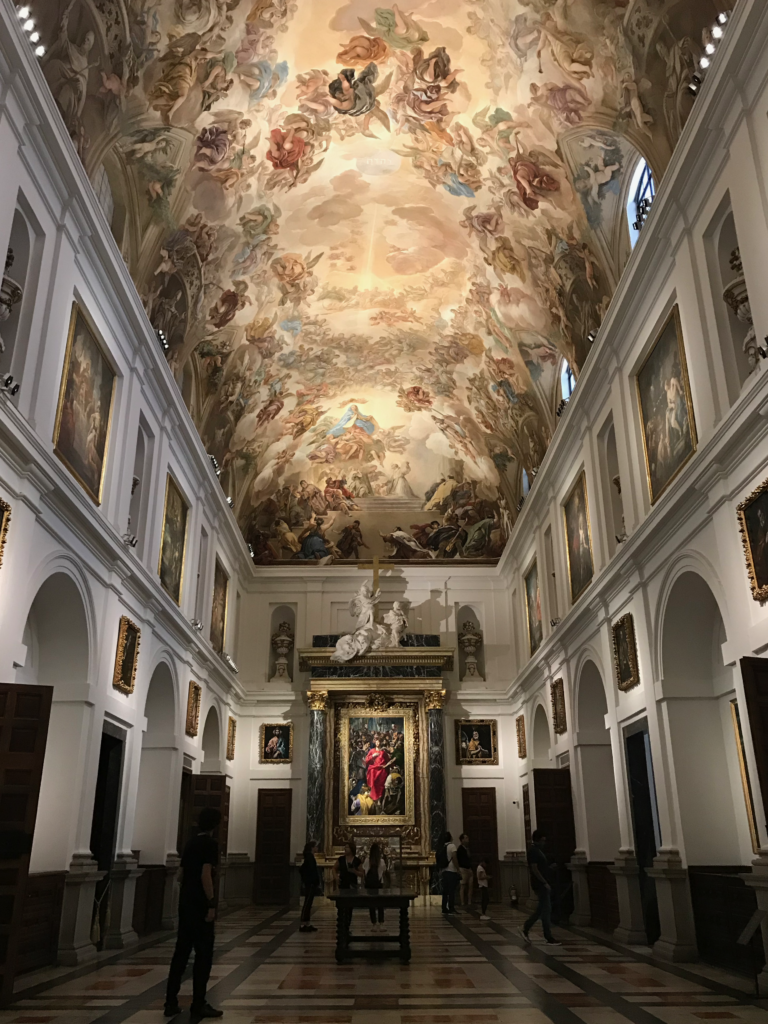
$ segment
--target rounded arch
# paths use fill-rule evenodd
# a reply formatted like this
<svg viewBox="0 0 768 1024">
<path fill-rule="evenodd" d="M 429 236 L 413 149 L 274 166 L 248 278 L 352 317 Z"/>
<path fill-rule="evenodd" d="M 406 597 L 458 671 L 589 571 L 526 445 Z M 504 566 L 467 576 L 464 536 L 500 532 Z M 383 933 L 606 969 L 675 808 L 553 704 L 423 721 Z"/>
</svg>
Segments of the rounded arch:
<svg viewBox="0 0 768 1024">
<path fill-rule="evenodd" d="M 207 711 L 201 741 L 201 747 L 203 755 L 202 764 L 203 768 L 212 762 L 219 762 L 221 758 L 221 715 L 216 703 L 212 703 Z"/>
<path fill-rule="evenodd" d="M 617 790 L 610 732 L 606 725 L 606 716 L 608 712 L 608 692 L 603 675 L 591 652 L 587 652 L 581 663 L 576 690 L 576 719 L 577 723 L 575 761 L 583 803 L 583 818 L 577 826 L 579 844 L 586 850 L 589 860 L 601 862 L 613 861 L 621 844 Z"/>
<path fill-rule="evenodd" d="M 29 651 L 20 681 L 52 686 L 59 696 L 63 691 L 72 692 L 89 681 L 91 659 L 91 632 L 89 628 L 87 608 L 82 591 L 74 577 L 61 569 L 50 573 L 37 589 L 29 607 L 22 639 Z"/>
<path fill-rule="evenodd" d="M 605 717 L 608 712 L 608 702 L 606 689 L 601 672 L 593 659 L 589 658 L 584 661 L 579 674 L 576 695 L 576 716 L 578 741 L 582 742 L 582 736 L 601 735 L 605 730 Z"/>
<path fill-rule="evenodd" d="M 176 694 L 173 676 L 169 665 L 163 660 L 158 663 L 153 672 L 149 684 L 144 706 L 144 714 L 147 724 L 146 735 L 174 735 L 176 730 Z"/>
<path fill-rule="evenodd" d="M 532 747 L 534 767 L 548 767 L 550 763 L 550 750 L 552 746 L 552 739 L 550 731 L 549 719 L 546 709 L 541 701 L 537 701 L 532 713 Z"/>
<path fill-rule="evenodd" d="M 33 571 L 28 589 L 29 601 L 27 613 L 28 618 L 37 596 L 47 581 L 55 576 L 62 575 L 69 578 L 77 593 L 77 602 L 83 606 L 88 637 L 89 661 L 87 680 L 91 681 L 94 660 L 90 653 L 96 650 L 99 638 L 95 610 L 95 604 L 88 578 L 82 570 L 81 565 L 75 558 L 66 553 L 58 551 L 50 554 L 39 563 Z"/>
</svg>

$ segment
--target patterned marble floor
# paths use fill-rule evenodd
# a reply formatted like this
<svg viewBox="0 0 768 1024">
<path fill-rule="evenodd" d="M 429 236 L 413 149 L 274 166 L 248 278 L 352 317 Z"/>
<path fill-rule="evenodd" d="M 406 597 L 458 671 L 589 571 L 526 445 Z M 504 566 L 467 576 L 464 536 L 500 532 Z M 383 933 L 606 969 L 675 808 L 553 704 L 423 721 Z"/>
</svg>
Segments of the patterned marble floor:
<svg viewBox="0 0 768 1024">
<path fill-rule="evenodd" d="M 701 965 L 667 966 L 653 961 L 647 948 L 615 946 L 584 931 L 554 930 L 564 945 L 551 955 L 540 942 L 526 947 L 515 932 L 524 915 L 507 908 L 491 907 L 492 921 L 480 922 L 475 909 L 445 920 L 437 907 L 413 909 L 411 919 L 413 959 L 409 966 L 356 962 L 351 966 L 338 966 L 334 959 L 334 919 L 330 905 L 321 900 L 313 919 L 319 930 L 312 934 L 299 933 L 297 910 L 250 907 L 223 918 L 217 925 L 217 955 L 209 990 L 210 1001 L 225 1010 L 224 1024 L 657 1024 L 699 1024 L 710 1021 L 732 1021 L 737 1024 L 768 1024 L 768 1002 L 753 999 L 751 982 Z M 79 969 L 61 968 L 35 972 L 17 980 L 15 1005 L 0 1013 L 0 1024 L 163 1024 L 164 984 L 174 939 L 165 934 L 129 953 L 103 953 L 98 962 Z M 187 978 L 182 989 L 182 1006 L 189 1004 L 191 981 Z M 189 1024 L 186 1012 L 175 1024 Z"/>
</svg>

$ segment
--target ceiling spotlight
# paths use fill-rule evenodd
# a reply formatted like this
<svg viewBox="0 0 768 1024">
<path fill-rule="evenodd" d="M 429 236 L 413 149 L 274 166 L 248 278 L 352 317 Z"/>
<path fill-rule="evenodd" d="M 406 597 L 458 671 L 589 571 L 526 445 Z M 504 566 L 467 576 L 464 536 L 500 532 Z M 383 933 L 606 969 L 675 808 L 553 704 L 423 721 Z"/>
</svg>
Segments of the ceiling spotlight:
<svg viewBox="0 0 768 1024">
<path fill-rule="evenodd" d="M 704 56 L 699 60 L 699 65 L 703 70 L 709 67 L 711 63 L 710 59 L 706 56 Z"/>
<path fill-rule="evenodd" d="M 256 558 L 255 557 L 255 553 L 253 547 L 250 543 L 248 543 L 248 547 L 249 553 L 252 559 Z"/>
<path fill-rule="evenodd" d="M 216 476 L 220 477 L 221 473 L 221 469 L 215 455 L 209 453 L 209 458 L 211 462 Z"/>
<path fill-rule="evenodd" d="M 729 16 L 727 12 L 720 13 L 717 18 L 718 25 L 724 25 L 727 23 Z"/>
<path fill-rule="evenodd" d="M 43 57 L 46 51 L 44 45 L 38 45 L 35 49 L 34 53 L 38 57 Z"/>
<path fill-rule="evenodd" d="M 20 380 L 14 383 L 14 377 L 11 375 L 7 375 L 0 384 L 0 391 L 14 398 L 18 394 L 21 384 Z"/>
<path fill-rule="evenodd" d="M 18 9 L 18 15 L 20 19 L 25 20 L 29 18 L 30 13 L 30 9 L 28 6 L 24 6 Z"/>
<path fill-rule="evenodd" d="M 227 496 L 226 501 L 230 508 L 234 508 L 234 502 L 232 497 L 231 496 Z"/>
<path fill-rule="evenodd" d="M 25 21 L 23 25 L 23 29 L 27 32 L 32 32 L 35 27 L 35 23 L 33 19 L 30 18 Z"/>
<path fill-rule="evenodd" d="M 594 343 L 597 337 L 597 330 L 592 329 L 587 336 L 587 340 L 590 344 L 590 345 Z"/>
<path fill-rule="evenodd" d="M 715 53 L 716 48 L 714 43 L 711 42 L 706 45 L 705 50 L 707 54 L 711 55 Z"/>
<path fill-rule="evenodd" d="M 30 36 L 30 40 L 32 43 L 36 43 L 39 41 L 40 37 L 39 32 L 35 31 L 33 32 L 32 32 Z"/>
<path fill-rule="evenodd" d="M 228 653 L 224 652 L 222 656 L 224 661 L 236 675 L 239 671 L 233 659 Z"/>
<path fill-rule="evenodd" d="M 715 25 L 711 31 L 712 37 L 718 40 L 722 38 L 724 33 L 722 27 L 719 25 Z"/>
</svg>

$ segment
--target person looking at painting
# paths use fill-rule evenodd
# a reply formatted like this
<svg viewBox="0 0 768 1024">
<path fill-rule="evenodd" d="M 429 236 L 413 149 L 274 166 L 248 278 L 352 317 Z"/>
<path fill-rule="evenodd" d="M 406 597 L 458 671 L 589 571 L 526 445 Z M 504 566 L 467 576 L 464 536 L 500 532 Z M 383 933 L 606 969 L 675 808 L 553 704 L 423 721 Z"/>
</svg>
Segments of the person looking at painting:
<svg viewBox="0 0 768 1024">
<path fill-rule="evenodd" d="M 460 873 L 460 903 L 465 906 L 471 905 L 473 896 L 473 888 L 474 878 L 471 864 L 471 860 L 469 846 L 469 836 L 465 833 L 460 836 L 460 841 L 457 850 L 457 857 Z"/>
<path fill-rule="evenodd" d="M 364 889 L 377 890 L 384 887 L 384 878 L 387 868 L 386 860 L 378 843 L 374 842 L 371 846 L 369 853 L 363 864 Z M 384 908 L 380 906 L 379 908 L 370 907 L 369 911 L 373 932 L 384 931 Z"/>
<path fill-rule="evenodd" d="M 533 832 L 531 845 L 529 846 L 527 858 L 530 872 L 531 886 L 538 899 L 538 907 L 518 932 L 526 943 L 530 943 L 529 931 L 536 922 L 541 919 L 546 945 L 557 946 L 561 945 L 553 936 L 551 930 L 551 877 L 549 865 L 545 850 L 547 838 L 544 829 L 538 829 Z"/>
<path fill-rule="evenodd" d="M 490 878 L 487 873 L 487 863 L 485 859 L 481 859 L 477 868 L 477 879 L 481 902 L 481 911 L 480 920 L 491 920 L 487 914 L 489 899 L 489 884 Z"/>
<path fill-rule="evenodd" d="M 177 940 L 168 975 L 164 1012 L 166 1018 L 182 1013 L 178 1000 L 182 978 L 192 950 L 195 954 L 193 970 L 193 993 L 190 1015 L 192 1021 L 222 1017 L 223 1011 L 214 1008 L 207 1002 L 206 991 L 212 965 L 214 942 L 215 899 L 214 874 L 219 859 L 218 844 L 213 837 L 221 819 L 221 814 L 216 808 L 206 807 L 201 810 L 198 821 L 198 833 L 186 845 L 182 854 L 180 868 L 179 919 Z"/>
<path fill-rule="evenodd" d="M 353 840 L 349 840 L 345 845 L 344 852 L 337 860 L 334 866 L 334 871 L 338 888 L 341 890 L 358 889 L 358 879 L 364 876 L 360 860 L 356 854 L 356 846 Z M 348 927 L 351 922 L 352 908 L 351 905 L 348 911 Z"/>
<path fill-rule="evenodd" d="M 300 870 L 301 881 L 304 888 L 304 901 L 301 914 L 300 932 L 314 932 L 318 929 L 310 923 L 311 910 L 314 899 L 320 887 L 320 876 L 315 855 L 317 844 L 316 840 L 310 840 L 304 847 L 302 864 Z"/>
<path fill-rule="evenodd" d="M 457 848 L 452 839 L 451 833 L 446 831 L 441 838 L 436 858 L 436 863 L 441 872 L 442 908 L 442 913 L 446 915 L 455 915 L 455 895 L 461 879 L 457 854 Z"/>
</svg>

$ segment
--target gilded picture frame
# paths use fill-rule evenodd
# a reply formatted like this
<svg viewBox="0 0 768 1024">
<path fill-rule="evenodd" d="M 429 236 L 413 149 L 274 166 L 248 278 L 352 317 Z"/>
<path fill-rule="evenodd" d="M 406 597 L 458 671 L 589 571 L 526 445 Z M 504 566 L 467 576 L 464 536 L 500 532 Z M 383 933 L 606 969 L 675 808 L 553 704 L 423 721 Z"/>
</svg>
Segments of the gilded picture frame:
<svg viewBox="0 0 768 1024">
<path fill-rule="evenodd" d="M 132 694 L 135 688 L 135 681 L 139 652 L 141 633 L 139 627 L 126 616 L 122 616 L 119 625 L 116 655 L 112 682 L 113 688 L 126 695 Z"/>
<path fill-rule="evenodd" d="M 567 731 L 567 716 L 565 699 L 564 682 L 563 678 L 558 678 L 551 683 L 550 687 L 552 710 L 553 724 L 553 728 L 556 735 L 564 735 Z"/>
<path fill-rule="evenodd" d="M 675 304 L 655 338 L 635 376 L 635 381 L 648 489 L 651 506 L 660 498 L 696 453 L 698 441 L 679 307 Z M 674 443 L 675 455 L 670 442 L 670 411 L 675 425 L 675 434 L 679 434 Z M 666 469 L 658 465 L 663 457 L 668 463 Z M 665 419 L 663 429 L 661 423 L 662 413 Z"/>
<path fill-rule="evenodd" d="M 383 711 L 361 704 L 338 709 L 340 769 L 339 774 L 340 797 L 339 812 L 339 825 L 377 825 L 400 826 L 415 825 L 414 725 L 416 710 L 412 707 L 392 706 Z M 405 791 L 403 803 L 404 813 L 390 814 L 350 814 L 350 805 L 356 781 L 350 774 L 351 756 L 350 737 L 354 722 L 365 719 L 376 724 L 402 720 L 403 732 L 403 745 L 402 785 Z"/>
<path fill-rule="evenodd" d="M 228 718 L 227 738 L 226 749 L 226 760 L 233 761 L 235 757 L 236 736 L 237 722 L 231 715 Z"/>
<path fill-rule="evenodd" d="M 2 567 L 3 561 L 3 556 L 7 538 L 12 512 L 12 508 L 10 504 L 4 500 L 0 498 L 0 567 Z"/>
<path fill-rule="evenodd" d="M 84 308 L 76 300 L 72 305 L 53 434 L 54 453 L 97 506 L 101 504 L 112 422 L 117 375 L 93 324 Z"/>
<path fill-rule="evenodd" d="M 768 600 L 768 479 L 766 479 L 737 506 L 737 514 L 752 595 L 755 601 L 762 602 Z"/>
<path fill-rule="evenodd" d="M 288 764 L 292 762 L 293 756 L 293 747 L 294 731 L 292 722 L 282 722 L 278 723 L 262 723 L 260 727 L 259 764 Z"/>
<path fill-rule="evenodd" d="M 212 601 L 210 635 L 210 639 L 215 652 L 219 654 L 223 653 L 225 645 L 227 625 L 228 605 L 228 595 L 229 577 L 217 556 L 215 560 L 213 594 Z"/>
<path fill-rule="evenodd" d="M 540 585 L 539 580 L 537 559 L 535 557 L 524 579 L 524 593 L 529 652 L 532 658 L 543 642 L 543 623 L 541 613 Z"/>
<path fill-rule="evenodd" d="M 586 476 L 586 471 L 582 469 L 571 488 L 562 506 L 569 582 L 572 605 L 587 590 L 594 577 L 594 560 Z M 588 567 L 583 554 L 585 539 L 587 545 Z"/>
<path fill-rule="evenodd" d="M 523 714 L 516 718 L 516 734 L 518 755 L 519 759 L 527 759 L 527 744 L 525 722 L 525 718 Z"/>
<path fill-rule="evenodd" d="M 185 730 L 186 735 L 190 737 L 197 737 L 199 730 L 199 724 L 201 708 L 202 688 L 195 682 L 191 680 L 189 683 Z"/>
<path fill-rule="evenodd" d="M 456 750 L 456 764 L 465 766 L 474 765 L 498 765 L 498 738 L 497 719 L 456 719 L 455 724 Z"/>
<path fill-rule="evenodd" d="M 180 606 L 183 589 L 189 514 L 189 507 L 172 475 L 168 472 L 167 476 L 158 565 L 158 574 L 162 586 L 176 604 Z"/>
<path fill-rule="evenodd" d="M 731 714 L 739 764 L 742 787 L 753 852 L 758 855 L 760 845 L 752 787 L 746 758 L 740 712 L 737 700 L 733 699 L 730 703 Z"/>
<path fill-rule="evenodd" d="M 612 625 L 612 633 L 615 675 L 618 689 L 623 692 L 627 692 L 637 686 L 640 682 L 638 658 L 634 622 L 632 614 L 628 612 Z"/>
</svg>

